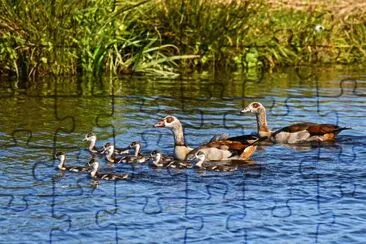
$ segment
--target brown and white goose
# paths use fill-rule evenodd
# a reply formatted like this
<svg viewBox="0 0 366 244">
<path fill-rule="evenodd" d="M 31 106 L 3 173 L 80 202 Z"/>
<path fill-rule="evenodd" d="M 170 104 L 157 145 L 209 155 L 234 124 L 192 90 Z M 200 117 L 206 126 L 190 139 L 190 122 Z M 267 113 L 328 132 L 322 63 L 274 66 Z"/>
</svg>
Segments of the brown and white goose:
<svg viewBox="0 0 366 244">
<path fill-rule="evenodd" d="M 255 113 L 257 120 L 257 127 L 258 133 L 260 137 L 265 137 L 269 138 L 272 142 L 291 144 L 309 142 L 316 142 L 331 141 L 335 140 L 336 135 L 343 130 L 349 129 L 351 128 L 341 127 L 331 124 L 320 124 L 316 123 L 308 122 L 297 123 L 289 126 L 284 127 L 274 132 L 270 130 L 267 124 L 266 115 L 266 109 L 261 103 L 257 102 L 252 102 L 240 112 L 242 113 Z"/>
<path fill-rule="evenodd" d="M 241 141 L 223 140 L 210 142 L 205 144 L 203 144 L 188 153 L 187 158 L 190 159 L 198 152 L 204 152 L 206 161 L 220 161 L 243 160 L 247 160 L 253 155 L 256 150 L 258 142 L 266 138 L 259 138 L 255 141 L 250 143 Z"/>
<path fill-rule="evenodd" d="M 124 180 L 129 178 L 130 177 L 129 174 L 120 174 L 106 173 L 102 173 L 98 172 L 99 166 L 99 162 L 97 161 L 94 158 L 90 160 L 89 164 L 92 170 L 91 170 L 90 174 L 93 179 L 110 180 Z"/>
<path fill-rule="evenodd" d="M 88 166 L 69 166 L 65 165 L 66 158 L 66 154 L 63 152 L 57 152 L 55 155 L 56 157 L 59 161 L 59 163 L 57 167 L 61 170 L 67 171 L 78 172 L 83 172 L 90 171 L 90 167 Z"/>
<path fill-rule="evenodd" d="M 204 151 L 207 159 L 208 160 L 234 160 L 232 159 L 244 160 L 248 159 L 256 150 L 256 144 L 259 138 L 252 136 L 242 136 L 227 138 L 227 136 L 225 135 L 214 136 L 209 143 L 206 143 L 193 150 L 193 148 L 188 147 L 185 142 L 184 138 L 183 129 L 181 122 L 174 116 L 169 115 L 164 118 L 154 125 L 154 127 L 165 127 L 170 128 L 173 133 L 174 137 L 175 144 L 174 149 L 174 156 L 176 159 L 183 160 L 187 159 L 188 154 L 191 158 L 197 151 Z"/>
<path fill-rule="evenodd" d="M 172 131 L 174 138 L 174 157 L 179 160 L 185 160 L 188 153 L 194 149 L 189 147 L 186 144 L 184 136 L 183 127 L 181 123 L 175 116 L 169 115 L 168 115 L 155 124 L 154 127 L 158 128 L 162 128 L 164 127 L 168 128 Z"/>
</svg>

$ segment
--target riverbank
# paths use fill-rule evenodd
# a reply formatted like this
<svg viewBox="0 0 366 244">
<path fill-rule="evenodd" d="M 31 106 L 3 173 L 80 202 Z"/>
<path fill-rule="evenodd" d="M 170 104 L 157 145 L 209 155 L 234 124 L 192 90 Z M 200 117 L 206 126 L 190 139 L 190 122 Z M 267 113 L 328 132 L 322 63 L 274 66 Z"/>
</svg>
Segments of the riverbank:
<svg viewBox="0 0 366 244">
<path fill-rule="evenodd" d="M 27 1 L 11 2 L 1 1 L 0 10 L 0 70 L 2 74 L 30 78 L 51 74 L 71 75 L 92 73 L 97 74 L 106 73 L 116 75 L 138 73 L 166 75 L 174 75 L 181 72 L 204 71 L 215 69 L 244 70 L 252 69 L 261 70 L 270 70 L 280 66 L 327 64 L 364 65 L 366 60 L 366 19 L 363 1 L 351 1 L 345 0 L 329 2 L 321 1 L 314 3 L 310 1 L 212 1 L 208 0 L 112 1 L 98 0 L 70 3 L 56 0 L 48 2 L 31 0 Z"/>
</svg>

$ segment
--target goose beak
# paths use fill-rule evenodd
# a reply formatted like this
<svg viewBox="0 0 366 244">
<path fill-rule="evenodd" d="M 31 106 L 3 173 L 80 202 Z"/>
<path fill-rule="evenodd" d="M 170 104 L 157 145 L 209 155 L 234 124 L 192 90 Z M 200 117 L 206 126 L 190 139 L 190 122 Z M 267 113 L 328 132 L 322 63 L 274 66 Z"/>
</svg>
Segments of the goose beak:
<svg viewBox="0 0 366 244">
<path fill-rule="evenodd" d="M 163 120 L 161 120 L 155 124 L 154 125 L 155 128 L 158 128 L 165 127 L 165 125 Z"/>
<path fill-rule="evenodd" d="M 248 108 L 244 108 L 244 109 L 239 112 L 242 113 L 246 113 L 250 112 L 250 109 Z"/>
<path fill-rule="evenodd" d="M 85 138 L 81 141 L 87 141 L 87 137 L 83 137 Z"/>
</svg>

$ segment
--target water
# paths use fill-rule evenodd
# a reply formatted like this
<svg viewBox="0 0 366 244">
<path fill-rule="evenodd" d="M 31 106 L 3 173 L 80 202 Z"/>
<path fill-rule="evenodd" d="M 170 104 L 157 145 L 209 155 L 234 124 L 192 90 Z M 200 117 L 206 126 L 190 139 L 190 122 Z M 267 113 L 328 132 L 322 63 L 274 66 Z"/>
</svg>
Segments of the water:
<svg viewBox="0 0 366 244">
<path fill-rule="evenodd" d="M 249 79 L 239 75 L 193 76 L 172 80 L 153 77 L 132 77 L 117 79 L 75 79 L 66 77 L 46 78 L 42 82 L 20 83 L 2 80 L 0 92 L 0 203 L 1 243 L 24 243 L 98 243 L 147 243 L 198 242 L 202 243 L 243 242 L 256 243 L 363 242 L 366 215 L 365 142 L 366 80 L 363 71 L 325 68 L 321 70 L 304 69 L 283 71 Z M 183 121 L 188 144 L 193 147 L 207 141 L 215 134 L 224 133 L 235 135 L 254 133 L 256 129 L 255 116 L 248 114 L 240 116 L 239 111 L 251 101 L 259 101 L 267 107 L 270 128 L 277 128 L 300 121 L 312 121 L 337 124 L 353 128 L 340 134 L 337 143 L 320 147 L 295 147 L 276 145 L 259 148 L 252 158 L 255 164 L 242 166 L 238 171 L 224 172 L 154 169 L 146 165 L 119 165 L 111 168 L 101 159 L 103 171 L 136 173 L 138 177 L 128 181 L 93 183 L 86 173 L 58 172 L 53 154 L 58 151 L 66 151 L 69 165 L 83 165 L 91 158 L 82 139 L 87 132 L 92 131 L 98 135 L 98 147 L 111 140 L 119 146 L 126 146 L 134 140 L 142 141 L 145 154 L 157 148 L 167 154 L 172 154 L 173 140 L 170 130 L 153 128 L 153 124 L 170 112 Z"/>
</svg>

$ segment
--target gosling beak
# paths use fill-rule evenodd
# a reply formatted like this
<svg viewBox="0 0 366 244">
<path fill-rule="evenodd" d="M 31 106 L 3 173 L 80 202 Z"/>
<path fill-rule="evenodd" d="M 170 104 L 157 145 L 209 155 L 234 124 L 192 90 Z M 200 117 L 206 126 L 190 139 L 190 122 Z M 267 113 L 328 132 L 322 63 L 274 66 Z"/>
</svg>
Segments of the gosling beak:
<svg viewBox="0 0 366 244">
<path fill-rule="evenodd" d="M 154 125 L 155 128 L 158 128 L 165 127 L 165 125 L 163 120 L 161 120 L 155 124 Z"/>
<path fill-rule="evenodd" d="M 103 147 L 100 152 L 100 154 L 105 154 L 107 150 L 107 148 Z"/>
</svg>

